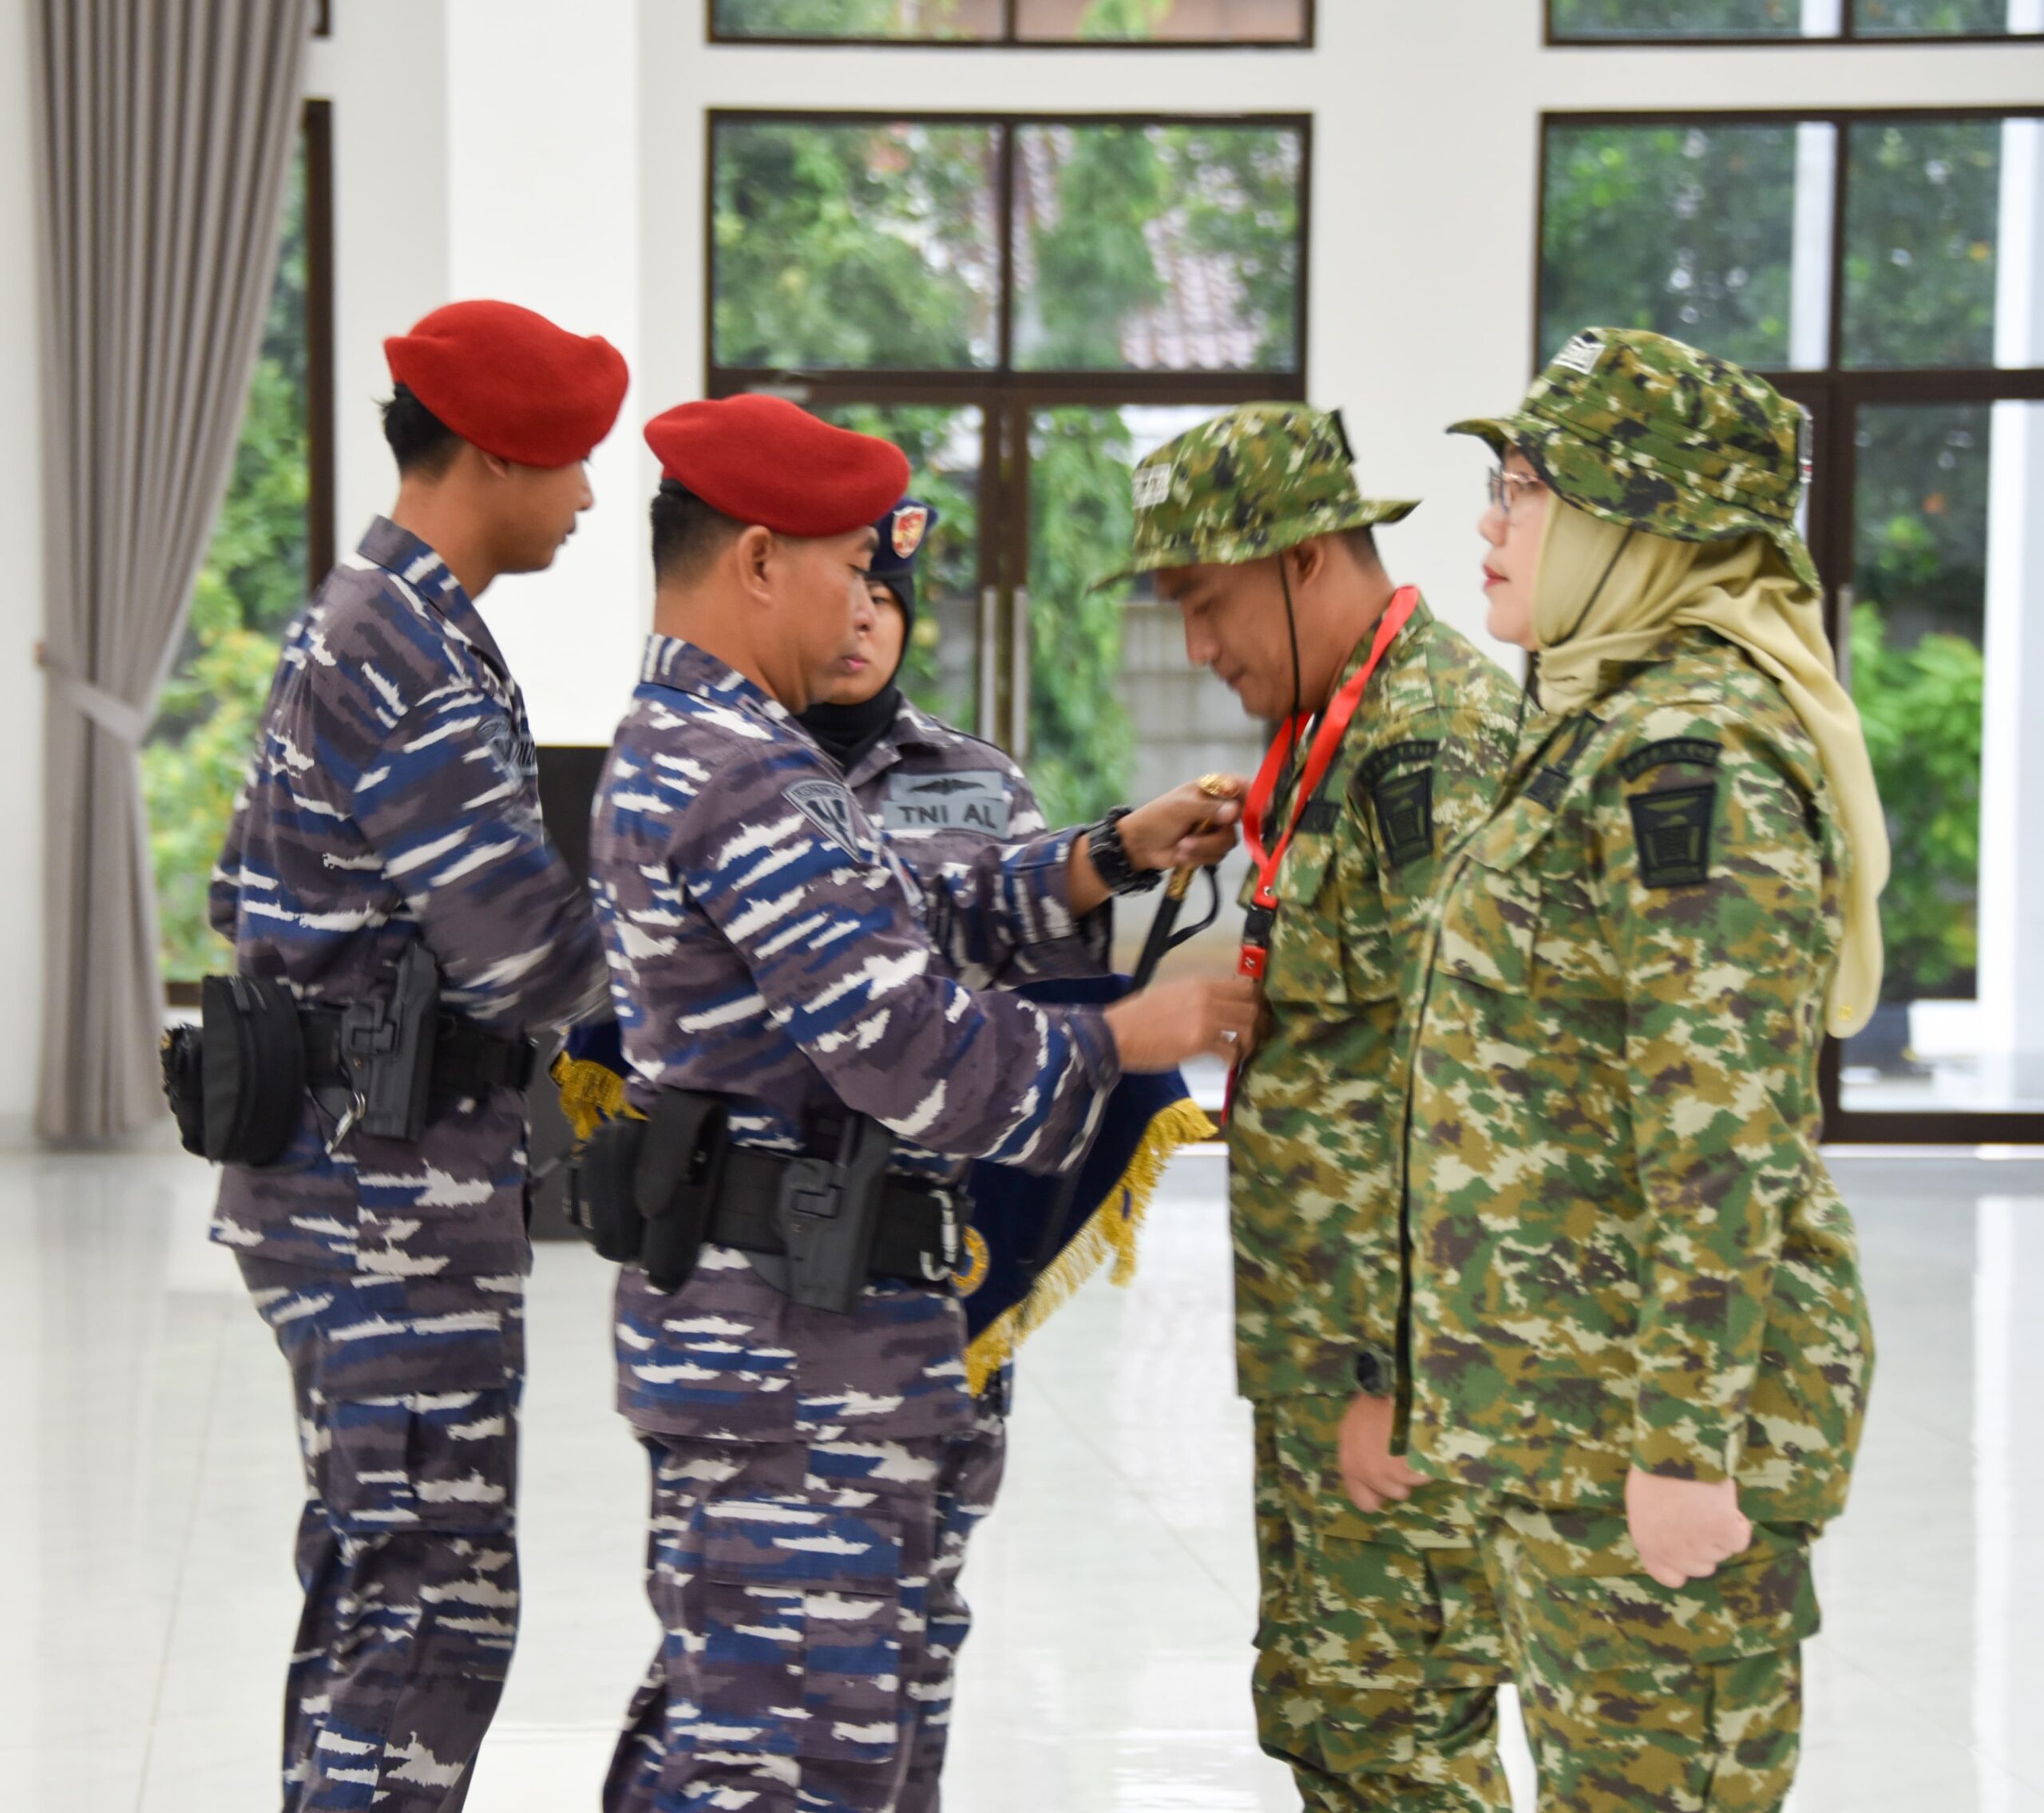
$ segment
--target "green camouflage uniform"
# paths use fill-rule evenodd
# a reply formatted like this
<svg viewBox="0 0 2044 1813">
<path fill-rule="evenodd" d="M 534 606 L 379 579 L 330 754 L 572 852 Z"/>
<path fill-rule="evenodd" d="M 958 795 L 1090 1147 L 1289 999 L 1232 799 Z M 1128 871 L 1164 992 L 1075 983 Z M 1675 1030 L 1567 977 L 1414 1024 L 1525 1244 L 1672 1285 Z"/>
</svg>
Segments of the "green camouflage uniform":
<svg viewBox="0 0 2044 1813">
<path fill-rule="evenodd" d="M 1851 1221 L 1819 1158 L 1818 1051 L 1840 938 L 1847 856 L 1815 745 L 1777 687 L 1730 643 L 1696 626 L 1672 630 L 1643 661 L 1606 667 L 1586 708 L 1529 724 L 1494 817 L 1450 864 L 1417 1015 L 1409 1156 L 1408 1453 L 1420 1471 L 1476 1490 L 1481 1546 L 1503 1612 L 1549 1810 L 1769 1808 L 1781 1804 L 1793 1774 L 1800 1714 L 1799 1642 L 1817 1627 L 1808 1542 L 1843 1506 L 1872 1364 Z M 1551 365 L 1520 415 L 1464 427 L 1527 453 L 1559 495 L 1604 519 L 1690 540 L 1765 532 L 1812 580 L 1795 528 L 1800 413 L 1755 378 L 1654 335 L 1592 331 Z M 1671 1592 L 1646 1575 L 1626 1533 L 1623 1486 L 1630 1468 L 1705 1482 L 1736 1478 L 1755 1543 L 1711 1576 Z"/>
<path fill-rule="evenodd" d="M 1255 1695 L 1263 1748 L 1291 1766 L 1309 1808 L 1488 1813 L 1510 1807 L 1495 1750 L 1495 1686 L 1505 1678 L 1503 1642 L 1464 1492 L 1432 1485 L 1377 1514 L 1358 1511 L 1343 1487 L 1335 1458 L 1340 1419 L 1364 1376 L 1389 1390 L 1400 1281 L 1397 1170 L 1404 1089 L 1400 995 L 1416 980 L 1432 921 L 1429 903 L 1441 856 L 1483 824 L 1511 754 L 1522 696 L 1515 684 L 1420 604 L 1389 646 L 1278 870 L 1266 986 L 1266 1029 L 1239 1083 L 1230 1130 L 1241 1387 L 1256 1405 L 1256 1506 L 1262 1586 Z M 1413 506 L 1362 500 L 1336 419 L 1298 406 L 1266 406 L 1230 412 L 1154 454 L 1137 475 L 1137 568 L 1263 559 L 1313 535 L 1398 519 Z M 1289 782 L 1269 813 L 1272 841 L 1289 816 Z M 1343 671 L 1345 682 L 1369 658 L 1366 635 Z"/>
</svg>

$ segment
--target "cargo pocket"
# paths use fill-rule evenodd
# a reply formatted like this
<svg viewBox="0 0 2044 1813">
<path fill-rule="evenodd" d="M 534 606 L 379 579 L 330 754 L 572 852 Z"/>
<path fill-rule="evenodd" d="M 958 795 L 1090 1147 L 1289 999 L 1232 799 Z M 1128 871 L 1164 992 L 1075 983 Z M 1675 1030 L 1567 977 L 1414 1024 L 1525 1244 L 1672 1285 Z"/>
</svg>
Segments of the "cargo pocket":
<svg viewBox="0 0 2044 1813">
<path fill-rule="evenodd" d="M 1522 1636 L 1539 1657 L 1539 1672 L 1556 1678 L 1564 1673 L 1624 1674 L 1705 1667 L 1788 1649 L 1816 1632 L 1820 1621 L 1807 1533 L 1797 1526 L 1756 1526 L 1753 1546 L 1707 1577 L 1667 1589 L 1642 1572 L 1629 1542 L 1606 1541 L 1555 1567 L 1553 1547 L 1536 1539 L 1521 1546 L 1507 1575 Z M 1597 1522 L 1622 1530 L 1622 1519 L 1598 1518 Z"/>
<path fill-rule="evenodd" d="M 1496 993 L 1523 996 L 1531 992 L 1542 908 L 1542 886 L 1533 858 L 1555 823 L 1550 813 L 1522 806 L 1511 809 L 1477 834 L 1444 893 L 1436 965 L 1442 971 Z"/>
<path fill-rule="evenodd" d="M 718 1747 L 838 1762 L 885 1764 L 894 1757 L 902 1728 L 901 1534 L 895 1520 L 876 1514 L 778 1499 L 729 1499 L 704 1504 L 700 1511 L 700 1617 L 691 1634 L 700 1640 L 695 1698 Z"/>
<path fill-rule="evenodd" d="M 499 1387 L 341 1401 L 327 1405 L 324 1421 L 325 1450 L 313 1458 L 317 1489 L 336 1525 L 358 1536 L 416 1530 L 477 1534 L 501 1534 L 513 1525 L 516 1403 L 510 1390 Z"/>
</svg>

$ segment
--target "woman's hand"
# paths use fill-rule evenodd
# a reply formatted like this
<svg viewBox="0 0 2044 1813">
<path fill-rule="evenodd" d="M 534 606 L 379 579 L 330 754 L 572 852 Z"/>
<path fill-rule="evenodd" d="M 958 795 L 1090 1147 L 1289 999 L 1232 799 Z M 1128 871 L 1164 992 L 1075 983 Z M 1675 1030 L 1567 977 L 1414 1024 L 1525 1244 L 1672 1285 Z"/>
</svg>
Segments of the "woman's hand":
<svg viewBox="0 0 2044 1813">
<path fill-rule="evenodd" d="M 1347 1406 L 1339 1431 L 1337 1460 L 1347 1493 L 1360 1510 L 1380 1512 L 1388 1502 L 1406 1500 L 1412 1490 L 1428 1482 L 1400 1457 L 1391 1455 L 1389 1445 L 1394 1414 L 1394 1399 L 1358 1393 Z"/>
</svg>

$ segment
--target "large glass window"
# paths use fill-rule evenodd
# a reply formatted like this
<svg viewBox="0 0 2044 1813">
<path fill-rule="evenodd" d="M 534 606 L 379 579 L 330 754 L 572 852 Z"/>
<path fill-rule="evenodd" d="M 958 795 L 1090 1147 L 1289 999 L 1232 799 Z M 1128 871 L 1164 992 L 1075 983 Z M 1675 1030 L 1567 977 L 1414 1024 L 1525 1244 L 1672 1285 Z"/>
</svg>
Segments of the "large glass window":
<svg viewBox="0 0 2044 1813">
<path fill-rule="evenodd" d="M 2034 37 L 2044 29 L 2034 0 L 1548 0 L 1548 36 L 1555 43 L 1682 42 L 1855 40 L 1868 42 Z"/>
<path fill-rule="evenodd" d="M 1883 900 L 1888 974 L 1876 1022 L 1827 1060 L 1832 1136 L 2038 1138 L 2044 1128 L 2044 975 L 2016 929 L 2043 909 L 2044 740 L 2024 707 L 2044 678 L 2044 116 L 1901 114 L 1713 120 L 1554 119 L 1547 125 L 1538 338 L 1543 359 L 1591 323 L 1655 327 L 1767 371 L 1813 412 L 1816 459 L 1808 517 L 1810 542 L 1831 588 L 1832 626 L 1867 727 L 1894 845 L 1893 875 Z"/>
<path fill-rule="evenodd" d="M 1118 44 L 1304 44 L 1311 42 L 1312 0 L 711 0 L 711 34 L 720 39 L 929 43 L 1081 44 L 1106 48 Z"/>
<path fill-rule="evenodd" d="M 184 643 L 141 759 L 156 881 L 162 972 L 170 984 L 191 984 L 220 965 L 225 948 L 207 923 L 207 893 L 268 690 L 281 631 L 332 560 L 331 484 L 325 422 L 331 386 L 324 323 L 331 317 L 326 223 L 330 216 L 327 105 L 310 103 L 286 198 L 280 261 L 228 486 L 195 588 Z"/>
</svg>

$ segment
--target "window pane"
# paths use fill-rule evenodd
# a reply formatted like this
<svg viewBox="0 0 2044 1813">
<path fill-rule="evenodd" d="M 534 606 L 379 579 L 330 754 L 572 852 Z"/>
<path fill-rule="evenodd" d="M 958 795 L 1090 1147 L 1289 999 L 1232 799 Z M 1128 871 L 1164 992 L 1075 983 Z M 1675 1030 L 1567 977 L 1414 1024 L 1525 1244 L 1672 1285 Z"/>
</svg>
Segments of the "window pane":
<svg viewBox="0 0 2044 1813">
<path fill-rule="evenodd" d="M 910 493 L 936 509 L 940 518 L 917 559 L 917 623 L 898 679 L 902 689 L 914 703 L 945 721 L 972 733 L 988 734 L 975 722 L 979 668 L 980 492 L 984 417 L 977 408 L 849 405 L 819 409 L 825 420 L 892 441 L 904 449 L 911 464 Z"/>
<path fill-rule="evenodd" d="M 714 0 L 714 24 L 719 35 L 735 38 L 826 38 L 908 40 L 999 38 L 1003 30 L 1001 0 Z"/>
<path fill-rule="evenodd" d="M 1111 410 L 1061 409 L 1036 413 L 1030 429 L 1030 737 L 1024 765 L 1053 825 L 1092 820 L 1119 802 L 1139 802 L 1210 770 L 1253 774 L 1264 750 L 1265 726 L 1246 718 L 1234 695 L 1210 673 L 1187 663 L 1178 611 L 1159 600 L 1147 576 L 1127 587 L 1093 593 L 1093 582 L 1127 563 L 1131 530 L 1131 471 L 1137 461 L 1218 411 L 1202 406 Z M 1240 921 L 1227 911 L 1202 944 L 1177 960 L 1230 971 Z M 1133 962 L 1150 920 L 1143 902 L 1117 916 L 1122 966 Z M 1242 872 L 1239 855 L 1222 868 L 1224 901 L 1231 904 Z M 1189 903 L 1186 924 L 1198 916 L 1201 901 Z"/>
<path fill-rule="evenodd" d="M 1016 361 L 1024 369 L 1295 370 L 1301 142 L 1293 130 L 1196 125 L 1143 127 L 1031 127 L 1017 138 Z"/>
<path fill-rule="evenodd" d="M 228 486 L 195 588 L 182 649 L 141 760 L 156 889 L 161 963 L 166 980 L 193 981 L 220 968 L 228 948 L 207 924 L 207 893 L 268 691 L 281 631 L 307 596 L 310 442 L 307 418 L 305 152 L 302 140 L 287 188 L 282 256 Z"/>
<path fill-rule="evenodd" d="M 1034 41 L 1303 42 L 1308 22 L 1305 0 L 1018 0 L 1017 37 Z"/>
<path fill-rule="evenodd" d="M 2044 649 L 2034 631 L 2044 600 L 2044 406 L 2008 403 L 1869 406 L 1859 414 L 1851 673 L 1894 843 L 1893 869 L 1881 904 L 1888 962 L 1881 1002 L 1872 1024 L 1844 1047 L 1844 1104 L 1851 1109 L 2044 1109 L 2044 952 L 2033 933 L 2044 899 L 2044 723 L 2030 704 L 2044 687 Z"/>
<path fill-rule="evenodd" d="M 1798 315 L 1821 321 L 1823 256 L 1798 258 L 1799 144 L 1805 195 L 1821 204 L 1823 182 L 1809 171 L 1808 147 L 1828 145 L 1828 136 L 1789 124 L 1779 126 L 1557 126 L 1547 134 L 1540 291 L 1541 357 L 1551 357 L 1583 326 L 1594 324 L 1657 330 L 1749 365 L 1822 364 L 1823 350 L 1796 331 Z M 1828 238 L 1824 208 L 1804 211 L 1805 237 Z"/>
<path fill-rule="evenodd" d="M 1856 124 L 1849 129 L 1844 363 L 1855 366 L 1987 365 L 1994 362 L 1997 232 L 2001 190 L 2002 125 L 1996 121 Z"/>
<path fill-rule="evenodd" d="M 782 370 L 965 368 L 992 365 L 996 357 L 998 255 L 994 189 L 998 129 L 863 123 L 826 125 L 725 120 L 716 125 L 714 142 L 714 358 L 721 366 Z"/>
<path fill-rule="evenodd" d="M 1551 0 L 1552 32 L 1558 40 L 1775 36 L 1794 38 L 1803 34 L 1804 0 Z"/>
<path fill-rule="evenodd" d="M 1856 30 L 1862 37 L 1900 35 L 2002 35 L 2010 30 L 2010 0 L 1857 0 Z"/>
</svg>

